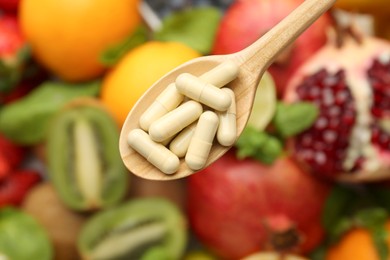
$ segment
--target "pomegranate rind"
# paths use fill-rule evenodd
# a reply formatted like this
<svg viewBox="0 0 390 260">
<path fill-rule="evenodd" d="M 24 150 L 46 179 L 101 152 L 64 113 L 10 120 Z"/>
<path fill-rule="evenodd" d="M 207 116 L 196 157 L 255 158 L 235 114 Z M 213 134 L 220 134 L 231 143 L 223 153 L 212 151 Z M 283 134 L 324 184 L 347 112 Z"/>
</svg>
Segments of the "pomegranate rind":
<svg viewBox="0 0 390 260">
<path fill-rule="evenodd" d="M 283 217 L 287 218 L 295 229 L 302 242 L 289 252 L 307 253 L 317 247 L 324 237 L 324 230 L 321 224 L 322 209 L 329 192 L 330 187 L 327 182 L 320 181 L 301 169 L 291 158 L 283 157 L 270 166 L 265 166 L 252 159 L 238 160 L 235 156 L 235 151 L 231 148 L 224 156 L 201 172 L 190 176 L 188 186 L 188 214 L 192 230 L 199 240 L 222 259 L 238 259 L 263 250 L 275 250 L 269 235 L 285 230 L 285 226 L 269 225 L 274 219 Z"/>
<path fill-rule="evenodd" d="M 283 100 L 289 103 L 298 100 L 296 89 L 306 76 L 312 75 L 324 68 L 331 73 L 335 73 L 340 70 L 349 71 L 353 71 L 353 74 L 347 73 L 346 78 L 346 84 L 349 86 L 355 100 L 357 111 L 365 111 L 366 114 L 360 115 L 360 119 L 368 121 L 365 124 L 366 129 L 369 129 L 372 116 L 369 114 L 372 96 L 372 92 L 370 84 L 367 78 L 367 72 L 372 65 L 375 57 L 381 60 L 386 60 L 390 59 L 390 46 L 387 41 L 370 37 L 363 37 L 360 42 L 352 38 L 345 38 L 342 46 L 336 50 L 334 42 L 330 42 L 318 52 L 309 59 L 304 65 L 299 68 L 289 82 Z M 378 181 L 390 178 L 390 155 L 389 151 L 380 150 L 376 145 L 367 141 L 370 145 L 369 150 L 368 161 L 375 161 L 369 165 L 365 162 L 363 168 L 352 173 L 346 172 L 336 172 L 331 175 L 335 176 L 336 181 L 353 183 Z M 300 159 L 299 156 L 296 156 L 306 168 L 311 169 L 310 165 Z M 294 151 L 294 138 L 288 147 Z M 354 136 L 355 139 L 364 139 L 360 136 Z M 361 144 L 360 148 L 364 148 L 365 144 Z M 360 154 L 367 155 L 362 150 Z"/>
</svg>

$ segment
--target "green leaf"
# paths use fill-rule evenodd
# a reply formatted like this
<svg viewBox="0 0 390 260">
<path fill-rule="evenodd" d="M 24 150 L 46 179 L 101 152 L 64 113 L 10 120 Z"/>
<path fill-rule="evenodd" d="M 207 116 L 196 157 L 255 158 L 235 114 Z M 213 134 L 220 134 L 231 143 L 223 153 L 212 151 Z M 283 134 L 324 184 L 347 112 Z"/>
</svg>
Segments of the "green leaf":
<svg viewBox="0 0 390 260">
<path fill-rule="evenodd" d="M 316 119 L 318 115 L 318 108 L 313 104 L 308 102 L 304 102 L 289 104 L 282 103 L 280 102 L 277 106 L 276 112 L 273 121 L 275 127 L 277 131 L 283 138 L 287 138 L 298 134 L 302 132 L 312 126 Z"/>
<path fill-rule="evenodd" d="M 267 140 L 266 141 L 263 146 L 259 149 L 258 154 L 254 157 L 258 160 L 266 164 L 272 164 L 282 153 L 283 146 L 282 145 L 280 141 L 276 138 L 272 136 L 268 136 Z"/>
<path fill-rule="evenodd" d="M 242 159 L 249 157 L 253 158 L 266 164 L 272 164 L 281 154 L 283 149 L 281 142 L 277 138 L 270 135 L 264 132 L 256 130 L 255 128 L 250 126 L 246 127 L 236 143 L 237 151 L 237 158 Z"/>
<path fill-rule="evenodd" d="M 236 145 L 239 149 L 237 155 L 239 159 L 241 159 L 255 155 L 257 151 L 257 147 L 261 147 L 266 141 L 267 137 L 266 133 L 257 131 L 255 128 L 251 127 L 246 127 L 236 143 Z"/>
<path fill-rule="evenodd" d="M 32 55 L 32 51 L 30 45 L 26 44 L 22 46 L 23 47 L 19 49 L 16 55 L 17 55 L 17 60 L 18 64 L 22 64 L 26 63 L 30 58 L 31 60 Z"/>
<path fill-rule="evenodd" d="M 385 209 L 381 208 L 366 208 L 368 209 L 363 209 L 358 211 L 355 215 L 355 219 L 358 225 L 363 227 L 370 228 L 383 227 L 386 222 L 388 218 L 388 214 Z"/>
<path fill-rule="evenodd" d="M 110 67 L 115 65 L 127 52 L 141 44 L 146 42 L 148 38 L 148 32 L 146 27 L 144 26 L 139 26 L 134 32 L 134 33 L 127 38 L 122 42 L 121 42 L 116 45 L 109 48 L 101 54 L 100 58 L 100 62 L 105 65 Z"/>
<path fill-rule="evenodd" d="M 352 218 L 345 217 L 341 217 L 341 218 L 337 220 L 333 227 L 330 228 L 330 230 L 328 230 L 328 239 L 331 244 L 338 242 L 344 234 L 348 232 L 350 229 L 354 227 L 354 222 Z"/>
<path fill-rule="evenodd" d="M 215 36 L 221 17 L 221 12 L 217 8 L 211 7 L 193 7 L 193 8 L 173 13 L 166 17 L 163 21 L 161 29 L 155 32 L 154 37 L 156 40 L 165 41 L 178 41 L 194 49 L 203 54 L 210 54 L 214 42 Z"/>
<path fill-rule="evenodd" d="M 27 145 L 36 144 L 44 140 L 48 123 L 52 115 L 56 112 L 67 102 L 79 97 L 89 97 L 98 95 L 100 88 L 100 81 L 94 81 L 89 83 L 77 84 L 71 84 L 56 82 L 46 82 L 36 88 L 27 95 L 20 99 L 10 104 L 3 107 L 0 111 L 0 132 L 16 143 Z"/>
<path fill-rule="evenodd" d="M 389 213 L 390 211 L 390 189 L 385 187 L 381 187 L 377 185 L 375 185 L 371 187 L 368 187 L 368 193 L 372 196 L 375 201 L 380 207 L 385 208 Z"/>
<path fill-rule="evenodd" d="M 355 200 L 356 196 L 354 192 L 347 188 L 339 185 L 334 186 L 327 199 L 325 203 L 324 208 L 322 215 L 322 223 L 324 227 L 328 232 L 332 231 L 341 218 L 346 216 L 348 212 L 347 210 L 349 205 Z"/>
<path fill-rule="evenodd" d="M 325 260 L 326 255 L 327 251 L 327 249 L 326 245 L 320 245 L 320 246 L 315 249 L 315 250 L 310 253 L 309 259 L 314 260 Z"/>
<path fill-rule="evenodd" d="M 388 235 L 389 235 L 387 231 L 384 226 L 380 227 L 376 227 L 371 229 L 370 231 L 372 238 L 374 242 L 375 247 L 380 258 L 380 260 L 387 260 L 389 255 L 389 249 L 387 243 Z"/>
</svg>

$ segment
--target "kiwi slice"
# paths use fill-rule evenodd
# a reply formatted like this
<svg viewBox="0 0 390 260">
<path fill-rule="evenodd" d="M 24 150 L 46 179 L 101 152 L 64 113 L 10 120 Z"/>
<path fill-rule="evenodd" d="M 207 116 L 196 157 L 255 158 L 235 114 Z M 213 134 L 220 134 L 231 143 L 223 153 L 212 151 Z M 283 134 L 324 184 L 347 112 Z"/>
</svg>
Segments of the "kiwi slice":
<svg viewBox="0 0 390 260">
<path fill-rule="evenodd" d="M 90 210 L 103 208 L 118 203 L 125 194 L 128 184 L 128 174 L 121 159 L 118 146 L 119 136 L 119 130 L 113 118 L 100 104 L 97 100 L 82 99 L 71 102 L 53 118 L 47 137 L 47 160 L 49 176 L 61 199 L 69 207 L 76 210 Z"/>
<path fill-rule="evenodd" d="M 180 259 L 185 249 L 187 242 L 187 235 L 186 222 L 185 218 L 181 212 L 174 204 L 167 200 L 162 198 L 150 198 L 131 199 L 127 203 L 115 208 L 107 209 L 96 214 L 84 225 L 78 240 L 78 246 L 83 259 L 96 260 L 110 259 L 111 260 L 133 259 L 146 260 L 150 259 L 171 260 Z"/>
<path fill-rule="evenodd" d="M 18 209 L 9 207 L 0 209 L 0 259 L 13 260 L 29 260 L 33 259 L 48 260 L 52 259 L 53 253 L 52 246 L 44 229 L 32 216 Z"/>
<path fill-rule="evenodd" d="M 36 219 L 46 231 L 54 249 L 54 260 L 76 260 L 80 259 L 76 243 L 78 237 L 82 227 L 88 216 L 79 212 L 72 211 L 60 200 L 51 183 L 47 182 L 43 182 L 33 188 L 23 202 L 22 209 Z"/>
</svg>

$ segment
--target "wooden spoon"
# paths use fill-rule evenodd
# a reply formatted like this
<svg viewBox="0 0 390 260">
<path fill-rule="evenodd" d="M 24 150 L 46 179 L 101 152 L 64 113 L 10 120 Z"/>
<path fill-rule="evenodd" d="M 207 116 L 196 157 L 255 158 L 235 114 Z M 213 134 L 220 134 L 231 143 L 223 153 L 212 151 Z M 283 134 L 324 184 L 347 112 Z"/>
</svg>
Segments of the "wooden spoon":
<svg viewBox="0 0 390 260">
<path fill-rule="evenodd" d="M 121 131 L 119 143 L 120 154 L 125 165 L 132 173 L 146 179 L 159 180 L 169 180 L 186 177 L 196 172 L 189 169 L 182 158 L 180 168 L 176 173 L 169 175 L 163 173 L 135 151 L 127 144 L 127 135 L 132 129 L 139 128 L 139 119 L 143 113 L 154 101 L 159 94 L 171 83 L 175 81 L 177 76 L 182 73 L 189 73 L 198 76 L 210 70 L 219 64 L 225 61 L 230 60 L 236 63 L 241 68 L 238 76 L 233 82 L 229 83 L 229 87 L 234 91 L 236 99 L 237 131 L 237 137 L 241 134 L 248 120 L 252 107 L 256 91 L 260 80 L 263 74 L 272 63 L 279 53 L 287 47 L 305 30 L 317 19 L 333 5 L 336 0 L 306 0 L 289 15 L 273 28 L 250 46 L 236 53 L 225 55 L 213 55 L 200 57 L 189 61 L 169 72 L 150 87 L 134 106 L 128 115 Z M 225 147 L 215 143 L 212 148 L 206 166 L 207 166 L 222 156 L 231 147 Z"/>
</svg>

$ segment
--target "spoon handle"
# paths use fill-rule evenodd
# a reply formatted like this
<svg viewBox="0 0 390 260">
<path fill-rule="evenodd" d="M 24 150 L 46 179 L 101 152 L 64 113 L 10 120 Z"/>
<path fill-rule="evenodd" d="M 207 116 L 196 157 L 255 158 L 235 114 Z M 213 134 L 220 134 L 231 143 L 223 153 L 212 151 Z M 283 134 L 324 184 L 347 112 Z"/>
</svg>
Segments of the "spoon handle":
<svg viewBox="0 0 390 260">
<path fill-rule="evenodd" d="M 335 0 L 306 0 L 278 24 L 251 45 L 243 50 L 237 53 L 243 65 L 248 71 L 255 72 L 260 71 L 259 76 L 260 78 L 264 71 L 268 68 L 278 55 L 281 52 L 290 44 L 305 30 L 334 4 Z"/>
</svg>

